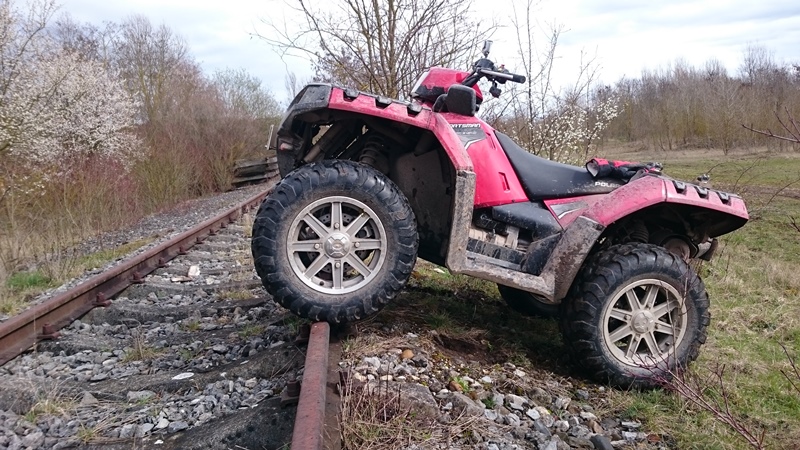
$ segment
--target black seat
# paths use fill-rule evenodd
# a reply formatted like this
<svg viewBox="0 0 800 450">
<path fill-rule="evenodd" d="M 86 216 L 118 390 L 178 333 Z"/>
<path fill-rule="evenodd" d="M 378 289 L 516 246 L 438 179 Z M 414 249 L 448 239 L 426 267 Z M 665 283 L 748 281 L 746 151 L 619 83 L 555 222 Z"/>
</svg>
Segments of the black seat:
<svg viewBox="0 0 800 450">
<path fill-rule="evenodd" d="M 524 191 L 531 201 L 578 196 L 592 194 L 601 194 L 610 192 L 623 184 L 620 180 L 605 178 L 595 180 L 585 167 L 574 166 L 553 161 L 531 154 L 519 146 L 505 134 L 495 131 L 497 137 L 519 179 Z"/>
</svg>

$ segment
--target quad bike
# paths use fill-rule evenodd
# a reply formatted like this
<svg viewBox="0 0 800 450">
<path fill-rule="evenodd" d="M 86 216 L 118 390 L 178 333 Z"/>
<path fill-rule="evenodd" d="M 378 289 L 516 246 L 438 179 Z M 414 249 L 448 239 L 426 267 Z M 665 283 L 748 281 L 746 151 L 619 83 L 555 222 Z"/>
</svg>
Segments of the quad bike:
<svg viewBox="0 0 800 450">
<path fill-rule="evenodd" d="M 528 314 L 557 315 L 565 342 L 575 361 L 600 381 L 618 385 L 647 387 L 698 357 L 710 320 L 707 290 L 688 262 L 693 258 L 710 259 L 718 243 L 715 238 L 743 226 L 749 218 L 741 197 L 665 177 L 656 165 L 635 165 L 596 160 L 584 167 L 561 164 L 531 154 L 475 116 L 482 94 L 477 82 L 487 79 L 493 96 L 501 94 L 497 84 L 526 81 L 524 76 L 509 73 L 489 60 L 487 45 L 470 72 L 434 67 L 423 74 L 412 91 L 412 101 L 402 101 L 328 84 L 310 83 L 292 101 L 277 134 L 277 156 L 282 179 L 260 207 L 253 228 L 252 250 L 258 275 L 274 300 L 304 318 L 337 323 L 359 320 L 379 311 L 405 286 L 418 256 L 448 269 L 495 282 L 510 305 Z"/>
</svg>

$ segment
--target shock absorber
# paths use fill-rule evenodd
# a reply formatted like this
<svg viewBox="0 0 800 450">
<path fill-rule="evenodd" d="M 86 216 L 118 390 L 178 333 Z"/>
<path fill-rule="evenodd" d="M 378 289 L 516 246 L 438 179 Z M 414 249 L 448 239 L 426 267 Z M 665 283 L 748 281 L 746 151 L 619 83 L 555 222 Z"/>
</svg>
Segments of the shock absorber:
<svg viewBox="0 0 800 450">
<path fill-rule="evenodd" d="M 388 174 L 389 170 L 389 160 L 387 154 L 386 138 L 379 134 L 370 134 L 369 136 L 365 136 L 366 141 L 364 144 L 363 149 L 359 157 L 359 162 L 366 164 L 374 168 L 384 174 Z"/>
</svg>

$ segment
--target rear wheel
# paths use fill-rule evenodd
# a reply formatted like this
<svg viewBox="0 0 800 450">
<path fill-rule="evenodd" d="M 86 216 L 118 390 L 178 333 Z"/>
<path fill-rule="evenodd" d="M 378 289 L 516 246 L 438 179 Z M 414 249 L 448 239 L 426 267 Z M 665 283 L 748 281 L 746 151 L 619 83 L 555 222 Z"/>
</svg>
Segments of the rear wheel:
<svg viewBox="0 0 800 450">
<path fill-rule="evenodd" d="M 253 227 L 252 248 L 256 269 L 266 288 L 278 303 L 305 318 L 339 323 L 357 320 L 376 312 L 390 301 L 405 284 L 416 260 L 417 236 L 414 215 L 405 197 L 388 178 L 368 166 L 347 161 L 325 161 L 305 166 L 287 175 L 262 204 Z"/>
<path fill-rule="evenodd" d="M 696 359 L 700 346 L 706 341 L 706 331 L 710 321 L 708 297 L 703 283 L 693 270 L 679 257 L 660 247 L 647 244 L 629 244 L 612 247 L 596 255 L 585 264 L 568 297 L 563 301 L 561 326 L 565 343 L 570 347 L 573 358 L 599 380 L 622 386 L 653 387 L 670 378 L 677 369 Z"/>
<path fill-rule="evenodd" d="M 550 318 L 557 317 L 559 313 L 559 304 L 554 304 L 546 303 L 531 293 L 518 289 L 498 284 L 497 286 L 501 296 L 511 308 L 525 315 L 546 318 Z"/>
</svg>

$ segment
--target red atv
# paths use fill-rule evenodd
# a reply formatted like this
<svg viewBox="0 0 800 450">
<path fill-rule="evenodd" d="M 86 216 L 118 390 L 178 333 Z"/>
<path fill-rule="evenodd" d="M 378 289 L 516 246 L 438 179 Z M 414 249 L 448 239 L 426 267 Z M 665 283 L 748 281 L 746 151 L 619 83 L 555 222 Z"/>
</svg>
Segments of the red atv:
<svg viewBox="0 0 800 450">
<path fill-rule="evenodd" d="M 688 263 L 691 258 L 710 259 L 718 243 L 715 238 L 743 226 L 749 218 L 741 197 L 662 176 L 657 165 L 632 165 L 596 160 L 584 167 L 562 164 L 533 155 L 474 115 L 482 96 L 477 84 L 483 78 L 491 83 L 490 94 L 499 95 L 498 82 L 525 82 L 525 77 L 496 68 L 485 52 L 469 72 L 433 67 L 417 81 L 411 103 L 327 84 L 309 84 L 293 99 L 277 134 L 277 157 L 283 179 L 262 203 L 253 227 L 252 250 L 258 274 L 274 300 L 304 318 L 340 323 L 362 319 L 384 307 L 406 284 L 418 256 L 450 270 L 496 282 L 505 301 L 523 313 L 559 316 L 564 339 L 576 361 L 599 380 L 619 385 L 646 386 L 696 358 L 710 322 L 709 301 L 704 284 Z"/>
</svg>

